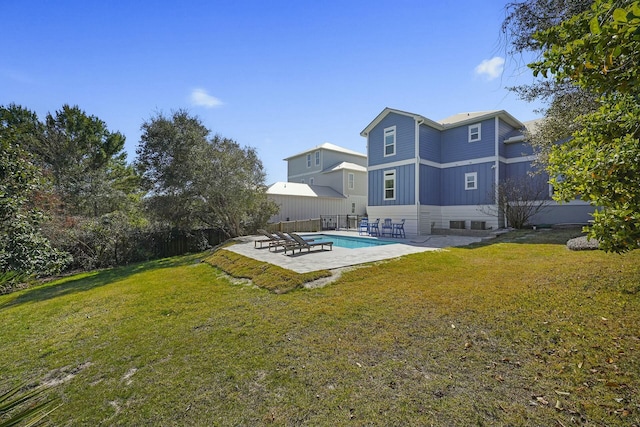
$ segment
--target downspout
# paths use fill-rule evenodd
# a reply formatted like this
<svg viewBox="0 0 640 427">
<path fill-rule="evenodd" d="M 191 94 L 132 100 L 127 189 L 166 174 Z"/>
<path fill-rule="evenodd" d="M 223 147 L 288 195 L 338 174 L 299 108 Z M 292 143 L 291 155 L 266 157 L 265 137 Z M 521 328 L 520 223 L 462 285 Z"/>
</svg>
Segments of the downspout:
<svg viewBox="0 0 640 427">
<path fill-rule="evenodd" d="M 415 185 L 414 183 L 416 213 L 417 235 L 420 235 L 421 226 L 420 203 L 420 139 L 419 135 L 420 125 L 424 123 L 424 119 L 417 119 L 416 117 L 415 124 Z"/>
</svg>

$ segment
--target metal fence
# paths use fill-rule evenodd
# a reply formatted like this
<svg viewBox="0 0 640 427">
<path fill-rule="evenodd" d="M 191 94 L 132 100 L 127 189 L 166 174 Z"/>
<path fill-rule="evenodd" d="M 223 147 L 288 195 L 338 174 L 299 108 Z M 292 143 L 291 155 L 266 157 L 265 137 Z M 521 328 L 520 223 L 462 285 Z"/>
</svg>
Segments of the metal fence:
<svg viewBox="0 0 640 427">
<path fill-rule="evenodd" d="M 314 219 L 291 221 L 285 221 L 277 223 L 267 224 L 267 230 L 271 232 L 277 231 L 286 232 L 314 232 L 326 230 L 357 230 L 360 222 L 363 216 L 355 215 L 322 215 L 320 218 Z"/>
</svg>

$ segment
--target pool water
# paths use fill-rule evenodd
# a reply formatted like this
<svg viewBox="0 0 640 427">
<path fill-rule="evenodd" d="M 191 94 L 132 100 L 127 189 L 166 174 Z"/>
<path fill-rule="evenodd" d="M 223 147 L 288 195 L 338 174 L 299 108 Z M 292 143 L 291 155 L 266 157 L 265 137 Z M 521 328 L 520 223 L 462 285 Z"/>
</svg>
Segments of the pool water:
<svg viewBox="0 0 640 427">
<path fill-rule="evenodd" d="M 305 239 L 313 239 L 315 242 L 332 241 L 336 247 L 339 247 L 351 249 L 356 249 L 394 244 L 397 242 L 383 241 L 367 238 L 354 237 L 348 236 L 342 236 L 318 234 L 306 235 L 302 237 Z"/>
</svg>

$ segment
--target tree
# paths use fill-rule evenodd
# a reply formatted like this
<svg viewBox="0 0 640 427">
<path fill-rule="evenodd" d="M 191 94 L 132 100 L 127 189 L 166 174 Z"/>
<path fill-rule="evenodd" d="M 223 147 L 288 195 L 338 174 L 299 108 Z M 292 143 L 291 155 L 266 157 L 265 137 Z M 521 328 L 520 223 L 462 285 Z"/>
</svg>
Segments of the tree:
<svg viewBox="0 0 640 427">
<path fill-rule="evenodd" d="M 640 34 L 640 2 L 626 0 L 610 1 L 596 0 L 589 9 L 544 31 L 538 32 L 534 36 L 543 51 L 541 59 L 529 65 L 537 76 L 552 77 L 557 81 L 568 80 L 574 85 L 598 95 L 599 108 L 595 111 L 578 117 L 580 128 L 572 133 L 570 141 L 552 147 L 549 154 L 549 171 L 555 189 L 554 198 L 560 201 L 566 201 L 578 196 L 602 208 L 594 214 L 593 227 L 589 228 L 589 236 L 600 241 L 600 247 L 606 251 L 623 252 L 640 247 L 640 129 L 637 119 L 640 115 Z"/>
<path fill-rule="evenodd" d="M 233 140 L 217 135 L 209 139 L 210 132 L 197 117 L 192 117 L 185 110 L 178 110 L 169 118 L 160 113 L 142 125 L 143 132 L 137 154 L 136 166 L 149 193 L 147 199 L 148 207 L 155 217 L 170 226 L 185 229 L 204 227 L 220 227 L 230 236 L 236 236 L 260 226 L 276 211 L 275 205 L 266 199 L 265 175 L 262 164 L 254 148 L 243 148 Z"/>
<path fill-rule="evenodd" d="M 493 190 L 489 196 L 495 200 L 495 205 L 491 206 L 482 206 L 481 211 L 489 215 L 500 217 L 505 219 L 507 226 L 518 229 L 522 229 L 529 225 L 532 218 L 547 207 L 550 201 L 549 196 L 549 188 L 544 175 L 537 173 L 531 172 L 528 174 L 520 177 L 510 178 L 500 182 Z"/>
<path fill-rule="evenodd" d="M 40 124 L 34 113 L 13 104 L 7 107 L 0 106 L 0 172 L 0 271 L 17 273 L 14 278 L 31 275 L 45 275 L 59 272 L 69 261 L 67 254 L 53 248 L 47 238 L 42 234 L 40 226 L 45 216 L 34 201 L 38 192 L 45 191 L 45 183 L 30 151 L 24 148 L 41 133 Z"/>
<path fill-rule="evenodd" d="M 31 148 L 38 157 L 44 170 L 50 177 L 62 203 L 63 213 L 71 215 L 99 216 L 114 209 L 107 200 L 112 201 L 114 195 L 110 193 L 114 177 L 109 173 L 115 170 L 122 171 L 126 168 L 126 154 L 122 152 L 125 140 L 124 136 L 117 132 L 110 132 L 103 121 L 94 116 L 89 116 L 77 106 L 64 105 L 61 110 L 56 111 L 54 116 L 50 113 L 46 116 L 42 137 L 34 141 Z M 131 167 L 127 174 L 134 175 Z M 135 179 L 128 177 L 124 179 L 132 181 Z"/>
<path fill-rule="evenodd" d="M 598 107 L 597 96 L 588 89 L 576 86 L 568 78 L 558 79 L 545 79 L 536 79 L 533 83 L 508 88 L 525 101 L 530 102 L 538 100 L 546 103 L 547 107 L 539 111 L 545 118 L 536 124 L 535 132 L 528 132 L 527 138 L 536 149 L 538 156 L 537 163 L 543 170 L 546 165 L 549 152 L 553 145 L 570 137 L 572 133 L 580 128 L 580 123 L 575 119 L 584 114 L 595 111 Z M 501 27 L 508 44 L 508 53 L 514 56 L 540 55 L 543 48 L 542 44 L 534 37 L 536 33 L 547 30 L 589 9 L 594 0 L 527 0 L 508 3 L 506 7 L 506 16 Z"/>
</svg>

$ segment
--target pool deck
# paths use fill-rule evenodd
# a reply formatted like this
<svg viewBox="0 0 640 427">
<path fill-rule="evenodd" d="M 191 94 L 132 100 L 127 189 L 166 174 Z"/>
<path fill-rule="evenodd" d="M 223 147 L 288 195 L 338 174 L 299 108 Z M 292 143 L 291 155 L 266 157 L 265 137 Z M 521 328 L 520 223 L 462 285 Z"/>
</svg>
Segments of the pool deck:
<svg viewBox="0 0 640 427">
<path fill-rule="evenodd" d="M 254 241 L 265 238 L 261 236 L 247 236 L 236 239 L 238 243 L 225 249 L 251 258 L 276 265 L 299 273 L 303 273 L 326 269 L 330 270 L 390 259 L 411 254 L 442 249 L 449 247 L 464 246 L 483 240 L 483 238 L 463 236 L 430 235 L 404 239 L 394 238 L 380 238 L 379 240 L 391 241 L 397 243 L 392 245 L 382 245 L 356 249 L 350 249 L 333 246 L 333 250 L 323 250 L 314 247 L 310 252 L 304 250 L 293 255 L 289 252 L 285 255 L 281 248 L 277 251 L 269 250 L 267 246 L 261 248 L 254 248 Z M 359 236 L 357 232 L 351 231 L 324 231 L 320 234 L 341 236 L 360 237 L 374 239 L 373 237 Z M 302 235 L 319 233 L 298 233 Z"/>
</svg>

